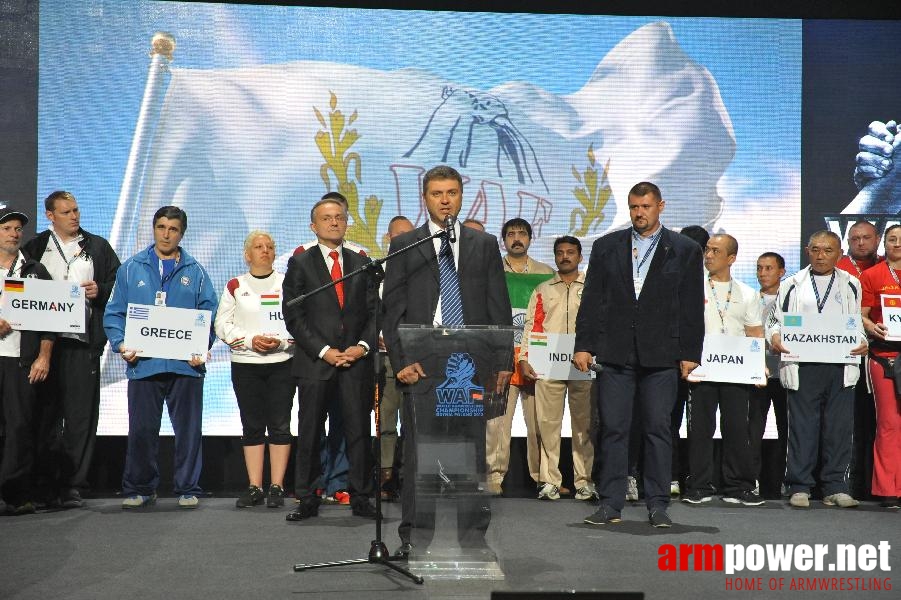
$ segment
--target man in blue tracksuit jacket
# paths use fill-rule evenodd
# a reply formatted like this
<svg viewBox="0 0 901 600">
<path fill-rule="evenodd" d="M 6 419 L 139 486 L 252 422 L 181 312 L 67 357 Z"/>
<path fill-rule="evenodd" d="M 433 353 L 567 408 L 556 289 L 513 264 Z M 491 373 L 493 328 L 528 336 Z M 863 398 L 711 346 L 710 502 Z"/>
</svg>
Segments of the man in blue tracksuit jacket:
<svg viewBox="0 0 901 600">
<path fill-rule="evenodd" d="M 111 346 L 127 363 L 129 428 L 126 461 L 122 484 L 123 508 L 140 508 L 154 503 L 159 479 L 157 456 L 163 401 L 166 401 L 175 436 L 175 459 L 174 488 L 181 508 L 197 507 L 200 488 L 203 390 L 205 357 L 194 357 L 190 361 L 141 357 L 124 345 L 126 315 L 128 303 L 206 310 L 216 313 L 218 303 L 214 285 L 204 268 L 179 245 L 187 226 L 187 215 L 177 206 L 164 206 L 155 213 L 153 221 L 154 244 L 130 258 L 118 269 L 115 284 L 105 312 L 103 324 Z M 209 345 L 215 340 L 211 318 Z"/>
</svg>

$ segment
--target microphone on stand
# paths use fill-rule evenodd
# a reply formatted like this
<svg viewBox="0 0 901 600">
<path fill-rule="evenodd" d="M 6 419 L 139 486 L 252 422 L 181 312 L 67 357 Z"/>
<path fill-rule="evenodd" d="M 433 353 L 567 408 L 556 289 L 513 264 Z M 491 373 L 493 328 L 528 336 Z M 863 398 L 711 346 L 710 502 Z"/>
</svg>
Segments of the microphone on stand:
<svg viewBox="0 0 901 600">
<path fill-rule="evenodd" d="M 456 234 L 454 226 L 456 220 L 454 216 L 449 215 L 444 219 L 445 230 L 449 242 L 452 243 L 456 242 Z"/>
</svg>

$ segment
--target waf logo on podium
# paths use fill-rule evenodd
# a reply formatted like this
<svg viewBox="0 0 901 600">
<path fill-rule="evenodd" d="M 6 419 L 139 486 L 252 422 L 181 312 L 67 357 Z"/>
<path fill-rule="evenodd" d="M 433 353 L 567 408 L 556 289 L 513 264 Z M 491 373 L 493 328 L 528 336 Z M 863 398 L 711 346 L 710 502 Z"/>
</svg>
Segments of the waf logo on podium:
<svg viewBox="0 0 901 600">
<path fill-rule="evenodd" d="M 446 375 L 446 380 L 436 387 L 436 417 L 484 417 L 484 387 L 478 385 L 473 382 L 476 371 L 472 357 L 467 353 L 452 353 L 448 359 L 445 371 Z"/>
</svg>

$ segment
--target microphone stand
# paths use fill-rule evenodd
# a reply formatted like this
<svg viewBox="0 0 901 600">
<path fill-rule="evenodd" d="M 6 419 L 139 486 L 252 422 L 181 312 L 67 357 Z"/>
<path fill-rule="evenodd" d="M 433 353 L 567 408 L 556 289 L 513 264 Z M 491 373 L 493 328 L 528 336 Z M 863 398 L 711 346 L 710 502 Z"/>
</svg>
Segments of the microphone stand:
<svg viewBox="0 0 901 600">
<path fill-rule="evenodd" d="M 391 562 L 391 556 L 382 538 L 382 529 L 381 494 L 378 488 L 375 497 L 376 516 L 375 521 L 376 529 L 375 538 L 371 543 L 367 557 L 354 559 L 308 564 L 298 563 L 293 566 L 294 572 L 299 572 L 314 569 L 363 564 L 378 564 L 393 570 L 409 578 L 417 584 L 422 584 L 424 580 L 403 567 Z M 382 265 L 390 259 L 407 252 L 438 237 L 447 236 L 454 242 L 453 217 L 448 217 L 446 221 L 447 228 L 412 243 L 380 259 L 372 259 L 363 266 L 337 279 L 290 300 L 284 305 L 287 310 L 303 302 L 310 297 L 332 288 L 347 279 L 367 273 L 376 285 L 384 279 L 384 270 Z M 376 347 L 373 359 L 374 379 L 374 399 L 376 434 L 375 457 L 376 474 L 381 472 L 381 423 L 380 406 L 381 400 L 378 386 L 378 382 L 381 371 L 381 354 Z M 380 332 L 381 296 L 376 290 L 374 306 L 375 331 Z M 410 486 L 413 482 L 406 482 Z"/>
</svg>

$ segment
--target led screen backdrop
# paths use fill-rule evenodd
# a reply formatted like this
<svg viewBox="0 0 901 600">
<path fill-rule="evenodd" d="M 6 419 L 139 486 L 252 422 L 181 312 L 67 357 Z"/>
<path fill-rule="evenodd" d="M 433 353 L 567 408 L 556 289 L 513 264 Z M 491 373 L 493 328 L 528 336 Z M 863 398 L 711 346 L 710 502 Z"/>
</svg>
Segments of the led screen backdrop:
<svg viewBox="0 0 901 600">
<path fill-rule="evenodd" d="M 151 242 L 151 215 L 161 205 L 173 203 L 185 208 L 190 222 L 183 245 L 207 267 L 220 290 L 229 278 L 244 271 L 241 242 L 251 229 L 266 229 L 275 236 L 281 269 L 294 247 L 313 238 L 308 226 L 310 205 L 328 190 L 341 190 L 351 200 L 348 238 L 380 256 L 386 248 L 383 236 L 392 215 L 405 214 L 418 225 L 425 219 L 418 192 L 422 172 L 441 162 L 457 167 L 465 177 L 463 215 L 481 220 L 496 235 L 505 220 L 519 215 L 534 224 L 533 256 L 550 263 L 553 238 L 567 233 L 580 237 L 587 253 L 593 239 L 628 223 L 627 190 L 640 179 L 658 182 L 667 202 L 662 221 L 673 229 L 695 224 L 732 233 L 741 243 L 735 275 L 753 286 L 755 256 L 772 249 L 785 255 L 789 271 L 798 269 L 801 143 L 801 21 L 465 13 L 242 6 L 165 2 L 89 2 L 44 0 L 40 7 L 39 197 L 63 187 L 79 198 L 84 228 L 110 238 L 123 260 Z M 227 347 L 216 343 L 205 389 L 204 433 L 237 436 L 241 431 L 230 383 Z M 127 427 L 123 364 L 115 356 L 104 364 L 101 434 L 122 434 Z M 166 31 L 176 41 L 172 59 L 147 57 L 156 31 Z"/>
<path fill-rule="evenodd" d="M 866 168 L 855 173 L 856 155 L 872 121 L 879 128 L 890 122 L 901 122 L 901 79 L 895 75 L 901 71 L 901 53 L 882 50 L 896 46 L 901 30 L 901 22 L 835 21 L 804 21 L 803 127 L 803 241 L 811 232 L 827 227 L 846 239 L 848 226 L 858 220 L 870 220 L 881 229 L 901 221 L 898 214 L 901 207 L 901 171 L 893 156 L 901 141 L 897 127 L 888 127 L 894 138 L 886 155 L 862 157 L 869 161 L 874 158 L 884 162 L 878 172 Z"/>
</svg>

